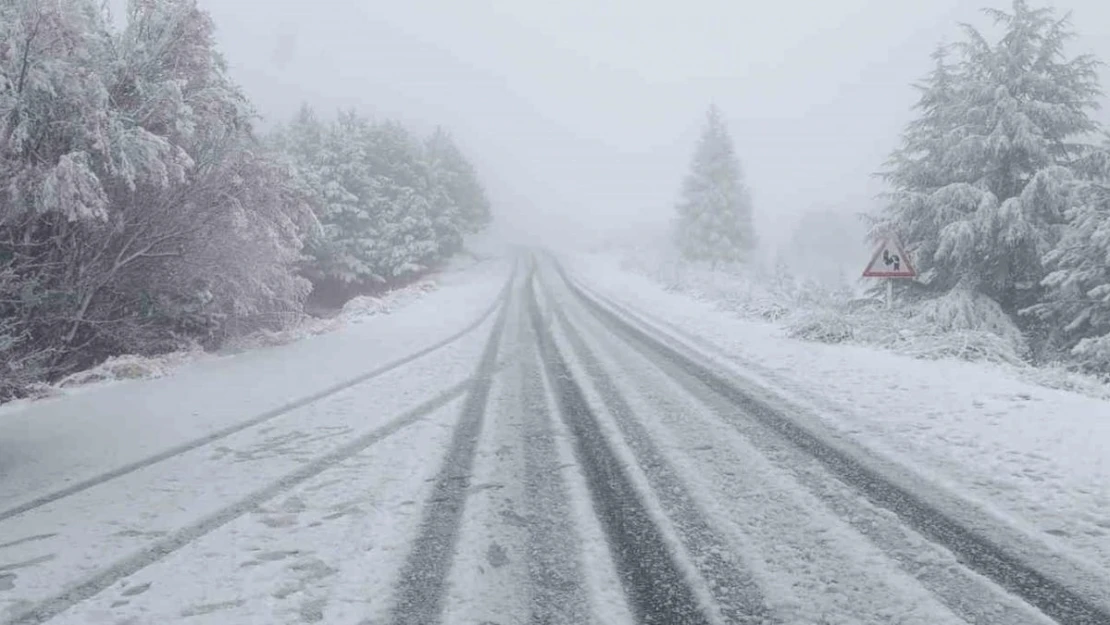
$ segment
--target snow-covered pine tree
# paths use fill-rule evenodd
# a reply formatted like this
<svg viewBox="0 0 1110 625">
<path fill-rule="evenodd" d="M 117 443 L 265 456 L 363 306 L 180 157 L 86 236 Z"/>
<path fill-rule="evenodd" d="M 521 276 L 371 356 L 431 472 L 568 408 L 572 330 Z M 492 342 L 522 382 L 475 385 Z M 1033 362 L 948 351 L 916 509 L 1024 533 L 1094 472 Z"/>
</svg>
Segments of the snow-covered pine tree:
<svg viewBox="0 0 1110 625">
<path fill-rule="evenodd" d="M 936 54 L 937 67 L 920 87 L 919 118 L 906 127 L 902 145 L 892 156 L 882 177 L 893 187 L 887 206 L 871 229 L 876 240 L 893 231 L 915 252 L 915 260 L 922 275 L 917 287 L 928 296 L 951 296 L 952 307 L 937 313 L 969 325 L 997 325 L 999 310 L 1015 322 L 1019 311 L 1038 300 L 1045 271 L 1040 259 L 1059 241 L 1071 186 L 1071 165 L 1091 149 L 1081 141 L 1098 127 L 1091 117 L 1099 91 L 1095 60 L 1088 56 L 1066 57 L 1064 47 L 1072 33 L 1068 17 L 1057 17 L 1051 8 L 1031 8 L 1025 0 L 1014 0 L 1011 12 L 989 9 L 985 13 L 1002 29 L 1002 36 L 993 44 L 973 26 L 964 25 L 964 40 Z"/>
<path fill-rule="evenodd" d="M 457 186 L 459 175 L 450 164 L 448 151 L 450 139 L 445 130 L 438 128 L 425 142 L 423 148 L 423 159 L 424 169 L 428 178 L 426 185 L 428 190 L 431 213 L 440 255 L 449 256 L 459 252 L 463 247 L 464 225 L 463 212 L 455 195 L 451 192 Z"/>
<path fill-rule="evenodd" d="M 720 264 L 742 261 L 753 251 L 756 242 L 752 218 L 752 207 L 749 193 L 744 183 L 738 158 L 720 111 L 716 106 L 711 106 L 706 117 L 706 123 L 694 153 L 690 171 L 684 181 L 680 200 L 677 205 L 676 242 L 684 257 L 690 260 L 707 261 L 715 268 Z"/>
<path fill-rule="evenodd" d="M 344 111 L 325 129 L 309 109 L 303 109 L 289 125 L 276 132 L 270 143 L 278 149 L 287 150 L 298 172 L 299 185 L 310 199 L 319 227 L 309 241 L 306 273 L 315 283 L 329 282 L 342 291 L 356 292 L 367 285 L 385 286 L 420 272 L 457 250 L 460 229 L 456 210 L 445 192 L 440 191 L 419 143 L 406 128 L 394 121 L 374 123 L 354 111 Z"/>
<path fill-rule="evenodd" d="M 366 151 L 374 182 L 372 194 L 367 197 L 377 222 L 379 236 L 375 242 L 381 273 L 390 280 L 399 280 L 426 270 L 440 259 L 440 250 L 433 218 L 433 209 L 426 166 L 422 159 L 418 142 L 403 125 L 395 121 L 385 121 L 372 126 Z"/>
<path fill-rule="evenodd" d="M 450 133 L 442 128 L 437 128 L 427 141 L 425 149 L 430 166 L 436 179 L 445 189 L 448 196 L 458 209 L 458 225 L 463 233 L 475 233 L 487 226 L 492 219 L 490 202 L 473 166 L 458 147 Z"/>
<path fill-rule="evenodd" d="M 1024 311 L 1055 329 L 1051 336 L 1051 344 L 1077 360 L 1084 368 L 1105 374 L 1110 373 L 1110 144 L 1106 149 L 1092 153 L 1075 166 L 1079 180 L 1074 187 L 1072 207 L 1067 211 L 1068 224 L 1059 243 L 1045 255 L 1044 261 L 1049 271 L 1042 284 L 1048 289 L 1042 301 Z"/>
<path fill-rule="evenodd" d="M 346 283 L 373 283 L 384 284 L 389 278 L 381 270 L 376 248 L 380 235 L 378 218 L 368 199 L 374 192 L 376 185 L 368 154 L 371 129 L 371 122 L 353 111 L 340 112 L 328 129 L 324 148 L 320 154 L 321 161 L 317 164 L 322 180 L 322 204 L 317 207 L 317 216 L 323 227 L 323 236 L 315 241 L 309 251 L 316 256 L 320 278 Z"/>
</svg>

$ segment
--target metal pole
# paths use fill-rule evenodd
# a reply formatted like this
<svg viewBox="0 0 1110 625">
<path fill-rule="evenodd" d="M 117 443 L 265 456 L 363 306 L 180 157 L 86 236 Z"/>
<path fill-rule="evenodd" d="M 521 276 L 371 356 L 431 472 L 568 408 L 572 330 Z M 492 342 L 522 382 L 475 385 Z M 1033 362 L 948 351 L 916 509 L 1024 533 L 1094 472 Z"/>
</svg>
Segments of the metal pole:
<svg viewBox="0 0 1110 625">
<path fill-rule="evenodd" d="M 894 278 L 886 278 L 886 308 L 888 311 L 892 309 L 893 291 L 893 286 Z"/>
</svg>

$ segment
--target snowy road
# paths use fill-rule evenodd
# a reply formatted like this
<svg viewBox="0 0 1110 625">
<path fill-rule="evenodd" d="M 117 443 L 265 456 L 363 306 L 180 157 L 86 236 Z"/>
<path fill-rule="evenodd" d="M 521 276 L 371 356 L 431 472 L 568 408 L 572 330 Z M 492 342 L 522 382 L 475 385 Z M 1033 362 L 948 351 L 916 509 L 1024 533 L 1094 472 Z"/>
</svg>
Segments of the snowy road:
<svg viewBox="0 0 1110 625">
<path fill-rule="evenodd" d="M 828 624 L 1110 624 L 1108 582 L 1058 558 L 1044 558 L 1014 536 L 988 524 L 971 525 L 946 513 L 929 489 L 804 419 L 780 412 L 677 339 L 569 279 L 550 258 L 537 254 L 521 259 L 497 303 L 453 335 L 370 373 L 350 376 L 279 410 L 271 410 L 57 489 L 13 494 L 0 515 L 0 623 L 163 623 L 510 624 L 737 623 Z"/>
</svg>

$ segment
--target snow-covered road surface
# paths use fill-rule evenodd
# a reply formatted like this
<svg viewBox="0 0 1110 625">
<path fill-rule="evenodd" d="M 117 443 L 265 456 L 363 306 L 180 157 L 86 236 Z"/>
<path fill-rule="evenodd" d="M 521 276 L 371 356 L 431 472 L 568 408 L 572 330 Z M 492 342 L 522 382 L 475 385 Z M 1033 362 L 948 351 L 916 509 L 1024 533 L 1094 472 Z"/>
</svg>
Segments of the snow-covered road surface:
<svg viewBox="0 0 1110 625">
<path fill-rule="evenodd" d="M 524 256 L 494 306 L 458 323 L 443 341 L 369 375 L 353 371 L 283 411 L 230 424 L 88 477 L 86 469 L 69 489 L 22 474 L 15 486 L 0 478 L 8 512 L 0 515 L 0 623 L 155 623 L 516 624 L 913 624 L 1110 624 L 1110 582 L 1060 556 L 1048 563 L 1006 528 L 983 522 L 970 526 L 937 503 L 943 485 L 915 483 L 903 470 L 771 403 L 678 338 L 576 283 L 545 255 Z"/>
</svg>

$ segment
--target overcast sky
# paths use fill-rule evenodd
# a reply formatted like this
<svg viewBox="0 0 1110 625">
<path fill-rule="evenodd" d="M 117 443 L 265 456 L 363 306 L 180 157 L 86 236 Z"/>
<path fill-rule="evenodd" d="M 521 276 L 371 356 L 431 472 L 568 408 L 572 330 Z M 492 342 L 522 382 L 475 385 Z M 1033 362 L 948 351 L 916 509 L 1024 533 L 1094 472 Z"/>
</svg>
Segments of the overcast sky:
<svg viewBox="0 0 1110 625">
<path fill-rule="evenodd" d="M 422 130 L 439 123 L 450 128 L 474 159 L 503 220 L 563 234 L 582 226 L 616 227 L 632 219 L 638 222 L 668 219 L 708 103 L 715 102 L 726 114 L 752 193 L 764 240 L 772 241 L 803 210 L 824 206 L 846 211 L 868 209 L 878 188 L 871 176 L 895 144 L 916 96 L 909 84 L 930 69 L 929 53 L 940 40 L 955 38 L 959 20 L 985 25 L 981 0 L 557 0 L 311 0 L 200 0 L 217 21 L 220 43 L 234 74 L 268 119 L 286 118 L 304 101 L 325 110 L 353 106 L 376 116 L 398 117 Z M 1110 3 L 1106 0 L 1055 0 L 1054 6 L 1072 10 L 1079 37 L 1071 51 L 1095 53 L 1110 62 Z M 998 0 L 990 5 L 1008 9 L 1010 0 Z"/>
</svg>

